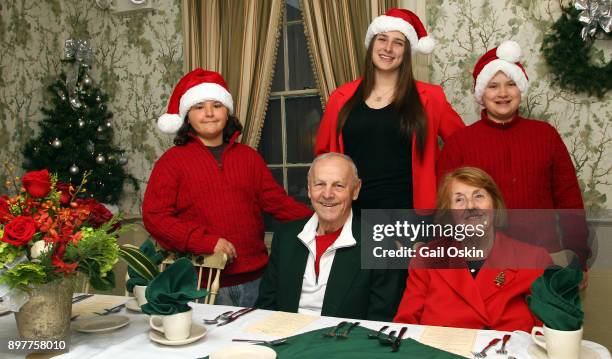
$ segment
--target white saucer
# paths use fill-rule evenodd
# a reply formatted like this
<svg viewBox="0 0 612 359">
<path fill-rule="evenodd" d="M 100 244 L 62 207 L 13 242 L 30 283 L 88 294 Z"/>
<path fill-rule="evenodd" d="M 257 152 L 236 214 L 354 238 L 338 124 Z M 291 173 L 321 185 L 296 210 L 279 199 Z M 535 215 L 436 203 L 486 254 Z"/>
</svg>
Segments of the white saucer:
<svg viewBox="0 0 612 359">
<path fill-rule="evenodd" d="M 135 312 L 142 312 L 142 310 L 137 301 L 135 300 L 137 299 L 131 299 L 125 303 L 125 305 L 126 309 Z"/>
<path fill-rule="evenodd" d="M 163 333 L 158 332 L 154 330 L 150 330 L 149 334 L 149 338 L 153 341 L 160 344 L 164 345 L 175 346 L 185 345 L 196 341 L 200 339 L 206 335 L 206 328 L 202 326 L 192 323 L 190 331 L 190 335 L 188 338 L 181 340 L 170 340 L 166 339 Z"/>
<path fill-rule="evenodd" d="M 532 358 L 537 359 L 548 359 L 547 353 L 541 347 L 536 344 L 531 344 L 528 349 L 528 353 Z M 592 349 L 585 346 L 583 341 L 581 348 L 580 355 L 579 359 L 600 359 L 601 357 L 597 352 Z"/>
<path fill-rule="evenodd" d="M 238 344 L 221 348 L 210 354 L 209 359 L 245 359 L 249 358 L 266 359 L 275 359 L 277 356 L 276 352 L 271 348 L 258 345 Z"/>
<path fill-rule="evenodd" d="M 79 332 L 90 333 L 99 333 L 111 331 L 122 327 L 127 325 L 130 321 L 129 317 L 118 315 L 109 315 L 107 316 L 102 316 L 96 317 L 80 320 L 73 322 L 73 328 Z"/>
</svg>

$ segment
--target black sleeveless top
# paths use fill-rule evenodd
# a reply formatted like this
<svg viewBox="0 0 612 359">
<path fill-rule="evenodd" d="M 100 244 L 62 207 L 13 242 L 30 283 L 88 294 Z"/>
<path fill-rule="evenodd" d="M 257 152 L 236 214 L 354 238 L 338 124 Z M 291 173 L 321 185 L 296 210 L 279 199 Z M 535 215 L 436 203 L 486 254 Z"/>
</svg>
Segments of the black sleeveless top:
<svg viewBox="0 0 612 359">
<path fill-rule="evenodd" d="M 344 152 L 352 158 L 356 165 L 362 182 L 362 186 L 358 200 L 353 203 L 353 209 L 357 211 L 370 208 L 388 209 L 413 208 L 412 161 L 412 145 L 411 136 L 401 136 L 399 118 L 395 112 L 392 103 L 380 109 L 370 109 L 364 101 L 355 106 L 349 115 L 342 130 L 344 146 Z"/>
</svg>

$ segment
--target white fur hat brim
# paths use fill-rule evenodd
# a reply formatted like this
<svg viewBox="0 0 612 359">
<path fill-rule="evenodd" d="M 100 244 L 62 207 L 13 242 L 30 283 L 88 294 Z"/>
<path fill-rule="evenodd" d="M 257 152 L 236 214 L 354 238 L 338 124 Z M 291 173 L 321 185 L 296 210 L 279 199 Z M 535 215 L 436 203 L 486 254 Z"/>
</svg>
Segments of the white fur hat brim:
<svg viewBox="0 0 612 359">
<path fill-rule="evenodd" d="M 482 98 L 487 85 L 492 78 L 500 71 L 501 71 L 514 81 L 521 92 L 522 99 L 526 96 L 529 85 L 528 79 L 525 74 L 519 66 L 513 63 L 499 59 L 495 59 L 484 66 L 480 73 L 477 77 L 474 91 L 474 95 L 477 102 L 484 108 Z"/>
<path fill-rule="evenodd" d="M 215 83 L 202 83 L 192 87 L 181 96 L 179 106 L 179 115 L 183 120 L 191 107 L 202 102 L 212 100 L 221 102 L 225 106 L 227 107 L 230 115 L 234 114 L 233 100 L 231 94 L 222 86 Z"/>
</svg>

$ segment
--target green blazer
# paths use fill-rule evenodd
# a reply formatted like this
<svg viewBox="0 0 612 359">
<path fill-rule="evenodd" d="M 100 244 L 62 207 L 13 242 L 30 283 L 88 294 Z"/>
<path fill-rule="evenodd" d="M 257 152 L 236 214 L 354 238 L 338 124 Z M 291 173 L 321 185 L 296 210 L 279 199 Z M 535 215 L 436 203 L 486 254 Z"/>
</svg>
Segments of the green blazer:
<svg viewBox="0 0 612 359">
<path fill-rule="evenodd" d="M 377 270 L 361 269 L 360 222 L 354 216 L 352 232 L 357 242 L 356 246 L 337 249 L 334 258 L 324 297 L 321 315 L 381 321 L 391 321 L 395 314 L 404 288 L 405 270 Z M 297 312 L 300 298 L 303 278 L 309 253 L 308 249 L 297 237 L 309 218 L 285 224 L 274 234 L 269 262 L 261 281 L 256 307 L 264 309 L 292 312 Z"/>
</svg>

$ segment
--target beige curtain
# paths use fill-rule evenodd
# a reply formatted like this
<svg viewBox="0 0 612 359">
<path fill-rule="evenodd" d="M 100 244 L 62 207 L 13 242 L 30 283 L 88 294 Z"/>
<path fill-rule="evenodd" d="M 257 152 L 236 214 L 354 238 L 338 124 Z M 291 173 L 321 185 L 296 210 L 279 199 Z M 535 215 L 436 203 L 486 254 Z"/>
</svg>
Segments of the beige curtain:
<svg viewBox="0 0 612 359">
<path fill-rule="evenodd" d="M 242 142 L 253 147 L 257 147 L 266 111 L 282 20 L 282 0 L 182 0 L 183 12 L 184 51 L 185 66 L 187 71 L 199 67 L 220 72 L 226 80 L 234 99 L 235 113 L 244 125 Z"/>
<path fill-rule="evenodd" d="M 315 74 L 321 93 L 321 102 L 325 105 L 331 92 L 340 85 L 358 78 L 361 74 L 363 61 L 366 50 L 364 46 L 365 35 L 369 24 L 374 17 L 384 13 L 386 9 L 398 6 L 398 0 L 374 0 L 364 1 L 342 0 L 301 0 L 301 4 L 304 20 L 306 36 L 311 54 Z"/>
</svg>

